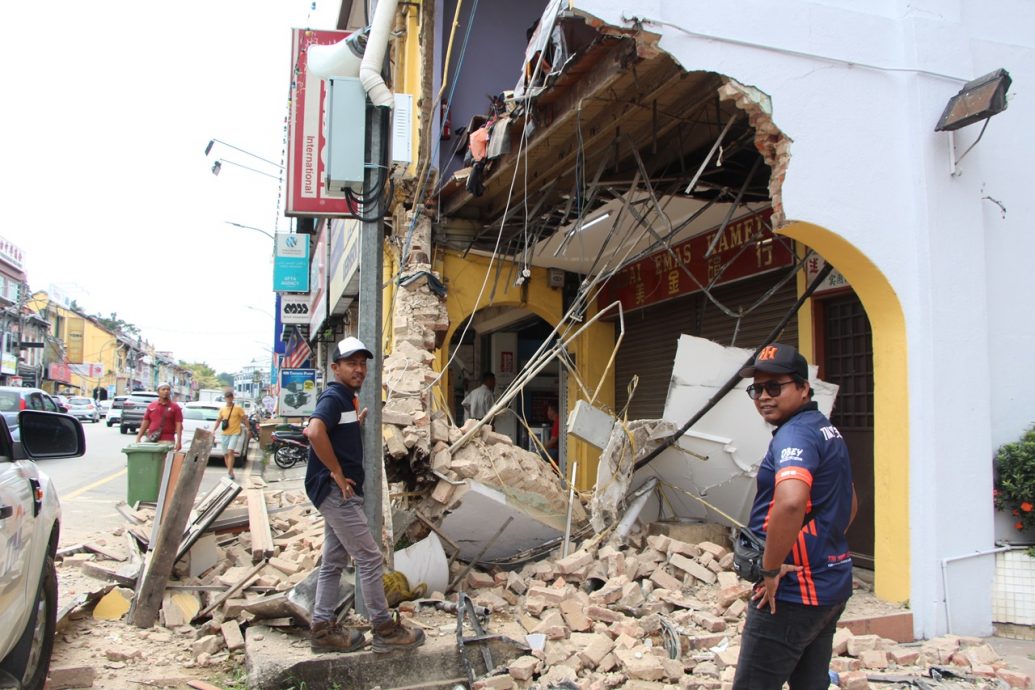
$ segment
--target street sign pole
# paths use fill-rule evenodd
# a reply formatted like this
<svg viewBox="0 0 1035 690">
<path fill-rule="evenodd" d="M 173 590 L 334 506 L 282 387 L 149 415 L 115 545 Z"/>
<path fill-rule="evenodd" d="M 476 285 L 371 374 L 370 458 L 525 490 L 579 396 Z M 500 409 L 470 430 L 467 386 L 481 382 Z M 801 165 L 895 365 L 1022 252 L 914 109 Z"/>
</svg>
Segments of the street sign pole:
<svg viewBox="0 0 1035 690">
<path fill-rule="evenodd" d="M 381 421 L 383 344 L 382 339 L 383 306 L 382 302 L 384 265 L 383 258 L 385 202 L 380 194 L 370 194 L 368 203 L 364 204 L 360 211 L 363 217 L 372 220 L 361 223 L 358 337 L 371 351 L 374 356 L 369 364 L 365 381 L 360 392 L 360 407 L 367 410 L 363 431 L 365 481 L 363 488 L 365 513 L 370 530 L 376 542 L 380 543 L 382 531 L 382 504 L 383 446 Z M 366 145 L 364 188 L 367 193 L 378 188 L 378 182 L 388 173 L 387 161 L 383 159 L 383 137 L 387 136 L 385 131 L 388 110 L 367 106 L 368 134 Z M 355 589 L 355 606 L 358 613 L 367 614 L 360 587 Z"/>
</svg>

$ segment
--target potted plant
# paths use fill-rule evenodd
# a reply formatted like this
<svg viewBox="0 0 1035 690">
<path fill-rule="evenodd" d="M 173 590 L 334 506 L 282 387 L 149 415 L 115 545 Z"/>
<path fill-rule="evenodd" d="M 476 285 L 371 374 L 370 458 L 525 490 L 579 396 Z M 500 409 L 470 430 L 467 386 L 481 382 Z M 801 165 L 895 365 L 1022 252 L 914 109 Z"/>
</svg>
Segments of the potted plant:
<svg viewBox="0 0 1035 690">
<path fill-rule="evenodd" d="M 1009 516 L 1017 533 L 1025 533 L 1035 526 L 1035 425 L 1026 431 L 1018 441 L 1002 445 L 997 451 L 995 459 L 995 481 L 994 498 L 995 506 Z M 1023 537 L 1016 540 L 1022 542 L 1031 540 Z"/>
</svg>

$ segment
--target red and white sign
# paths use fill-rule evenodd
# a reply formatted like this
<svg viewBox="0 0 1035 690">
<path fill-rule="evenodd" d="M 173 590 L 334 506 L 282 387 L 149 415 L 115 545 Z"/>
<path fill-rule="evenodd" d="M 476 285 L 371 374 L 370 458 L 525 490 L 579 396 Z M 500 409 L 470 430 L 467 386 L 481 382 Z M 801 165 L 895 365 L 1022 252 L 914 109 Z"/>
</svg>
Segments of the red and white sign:
<svg viewBox="0 0 1035 690">
<path fill-rule="evenodd" d="M 326 162 L 324 118 L 327 93 L 325 82 L 318 78 L 309 78 L 307 72 L 307 54 L 309 46 L 335 44 L 346 38 L 350 32 L 306 29 L 292 29 L 292 60 L 290 114 L 288 122 L 287 190 L 285 215 L 290 217 L 299 216 L 341 216 L 351 211 L 342 193 L 329 194 L 324 187 L 323 179 Z"/>
<path fill-rule="evenodd" d="M 709 257 L 705 256 L 717 233 L 718 227 L 671 247 L 672 253 L 663 250 L 623 267 L 603 288 L 597 300 L 601 309 L 617 300 L 628 310 L 640 308 L 700 290 L 702 286 L 725 284 L 793 264 L 789 239 L 774 237 L 770 229 L 771 208 L 760 212 L 732 221 L 716 243 L 714 253 Z"/>
</svg>

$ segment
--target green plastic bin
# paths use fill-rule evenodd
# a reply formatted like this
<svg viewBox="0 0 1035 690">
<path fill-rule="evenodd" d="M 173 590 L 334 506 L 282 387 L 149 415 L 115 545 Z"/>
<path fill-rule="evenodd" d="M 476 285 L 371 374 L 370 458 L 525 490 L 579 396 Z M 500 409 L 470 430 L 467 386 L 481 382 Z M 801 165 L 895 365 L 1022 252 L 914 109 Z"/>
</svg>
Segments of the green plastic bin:
<svg viewBox="0 0 1035 690">
<path fill-rule="evenodd" d="M 166 455 L 173 448 L 173 444 L 167 442 L 157 443 L 144 442 L 130 444 L 122 449 L 127 457 L 127 503 L 133 506 L 137 501 L 148 502 L 157 502 L 159 493 Z"/>
</svg>

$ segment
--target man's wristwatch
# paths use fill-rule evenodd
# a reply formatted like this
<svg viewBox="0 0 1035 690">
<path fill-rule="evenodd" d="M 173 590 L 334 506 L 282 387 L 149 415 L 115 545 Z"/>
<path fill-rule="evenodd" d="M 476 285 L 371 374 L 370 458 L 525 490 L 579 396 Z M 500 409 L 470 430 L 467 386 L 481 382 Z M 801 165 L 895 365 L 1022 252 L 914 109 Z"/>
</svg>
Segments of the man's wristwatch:
<svg viewBox="0 0 1035 690">
<path fill-rule="evenodd" d="M 769 570 L 763 569 L 759 570 L 760 575 L 764 578 L 770 578 L 777 577 L 780 573 L 781 568 L 777 567 L 779 568 Z"/>
</svg>

